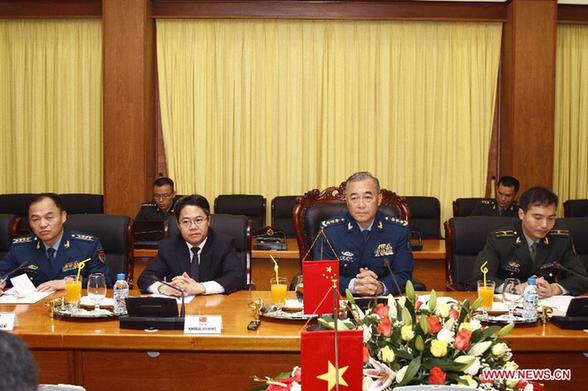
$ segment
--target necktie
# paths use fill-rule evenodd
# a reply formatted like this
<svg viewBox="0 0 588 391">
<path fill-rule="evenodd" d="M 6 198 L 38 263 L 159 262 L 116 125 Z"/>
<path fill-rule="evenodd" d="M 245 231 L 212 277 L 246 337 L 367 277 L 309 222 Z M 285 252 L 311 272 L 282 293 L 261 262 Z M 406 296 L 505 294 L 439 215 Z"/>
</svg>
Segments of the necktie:
<svg viewBox="0 0 588 391">
<path fill-rule="evenodd" d="M 532 260 L 535 261 L 537 248 L 538 245 L 537 242 L 534 242 L 529 248 L 529 250 L 531 257 Z"/>
<path fill-rule="evenodd" d="M 54 259 L 54 255 L 56 250 L 53 248 L 48 248 L 47 251 L 47 258 L 50 264 L 51 263 L 52 263 Z"/>
<path fill-rule="evenodd" d="M 368 239 L 369 233 L 370 235 L 370 230 L 363 230 L 362 233 L 364 240 L 365 241 L 369 240 Z"/>
<path fill-rule="evenodd" d="M 192 251 L 193 254 L 191 262 L 190 276 L 196 281 L 199 281 L 199 262 L 198 251 L 201 249 L 198 247 L 192 247 L 191 251 Z"/>
</svg>

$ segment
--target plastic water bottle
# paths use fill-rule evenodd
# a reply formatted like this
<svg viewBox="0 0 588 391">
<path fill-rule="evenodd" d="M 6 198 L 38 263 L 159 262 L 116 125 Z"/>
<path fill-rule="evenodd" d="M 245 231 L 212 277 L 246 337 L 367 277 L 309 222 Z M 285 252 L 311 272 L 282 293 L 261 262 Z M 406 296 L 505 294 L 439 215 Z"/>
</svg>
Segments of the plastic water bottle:
<svg viewBox="0 0 588 391">
<path fill-rule="evenodd" d="M 114 285 L 113 289 L 114 305 L 114 314 L 118 316 L 119 315 L 124 315 L 127 313 L 126 306 L 125 298 L 129 296 L 129 286 L 125 278 L 125 274 L 120 272 L 117 276 L 117 280 Z"/>
<path fill-rule="evenodd" d="M 527 282 L 527 286 L 524 291 L 523 296 L 523 318 L 527 321 L 537 321 L 537 313 L 538 297 L 536 283 L 536 278 L 530 277 Z"/>
</svg>

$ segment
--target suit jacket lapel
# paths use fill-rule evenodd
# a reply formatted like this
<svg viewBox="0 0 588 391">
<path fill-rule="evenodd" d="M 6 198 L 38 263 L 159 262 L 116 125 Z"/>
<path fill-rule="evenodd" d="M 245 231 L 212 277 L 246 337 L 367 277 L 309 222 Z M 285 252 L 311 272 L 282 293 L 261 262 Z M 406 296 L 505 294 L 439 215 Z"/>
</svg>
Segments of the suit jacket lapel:
<svg viewBox="0 0 588 391">
<path fill-rule="evenodd" d="M 200 276 L 200 280 L 205 281 L 211 280 L 210 276 L 210 272 L 212 269 L 212 263 L 214 259 L 214 243 L 213 239 L 214 235 L 211 229 L 209 227 L 209 231 L 205 245 L 201 252 L 200 257 L 200 266 L 199 270 Z"/>
<path fill-rule="evenodd" d="M 175 249 L 175 254 L 177 265 L 179 265 L 180 271 L 179 275 L 184 273 L 190 274 L 190 255 L 187 244 L 180 234 L 178 243 Z"/>
</svg>

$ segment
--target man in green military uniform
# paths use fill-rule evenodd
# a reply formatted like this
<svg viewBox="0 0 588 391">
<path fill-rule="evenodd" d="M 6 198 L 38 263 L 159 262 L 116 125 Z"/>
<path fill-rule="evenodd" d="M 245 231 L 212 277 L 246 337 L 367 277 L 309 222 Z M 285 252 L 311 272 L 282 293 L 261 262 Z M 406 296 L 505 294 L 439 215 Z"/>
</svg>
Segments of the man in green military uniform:
<svg viewBox="0 0 588 391">
<path fill-rule="evenodd" d="M 556 210 L 558 198 L 554 193 L 544 187 L 534 187 L 524 192 L 520 199 L 519 219 L 512 226 L 489 233 L 485 247 L 478 256 L 474 265 L 475 278 L 473 284 L 482 277 L 481 267 L 486 261 L 488 270 L 487 278 L 495 281 L 499 292 L 505 278 L 518 278 L 522 283 L 519 289 L 522 291 L 526 285 L 527 278 L 534 275 L 539 277 L 537 283 L 538 297 L 543 298 L 555 295 L 566 294 L 578 295 L 588 290 L 588 286 L 583 278 L 562 270 L 559 277 L 550 266 L 555 262 L 581 275 L 586 275 L 584 268 L 574 249 L 571 235 L 568 230 L 556 228 Z"/>
<path fill-rule="evenodd" d="M 502 176 L 499 180 L 496 186 L 496 197 L 492 200 L 484 199 L 477 203 L 470 215 L 473 216 L 494 216 L 517 217 L 519 207 L 515 199 L 516 195 L 518 192 L 520 185 L 519 181 L 515 178 L 511 176 Z"/>
<path fill-rule="evenodd" d="M 174 206 L 177 199 L 174 188 L 174 184 L 173 180 L 167 177 L 161 177 L 154 181 L 153 188 L 153 200 L 150 202 L 142 204 L 140 209 L 135 219 L 137 221 L 163 222 L 167 220 L 169 216 L 174 214 Z"/>
</svg>

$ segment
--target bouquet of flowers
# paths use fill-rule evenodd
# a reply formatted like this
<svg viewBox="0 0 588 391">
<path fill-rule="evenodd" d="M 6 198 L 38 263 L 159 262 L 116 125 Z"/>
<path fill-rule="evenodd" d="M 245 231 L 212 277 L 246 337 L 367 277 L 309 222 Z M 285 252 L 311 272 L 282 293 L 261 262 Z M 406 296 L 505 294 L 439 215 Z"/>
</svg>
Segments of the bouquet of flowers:
<svg viewBox="0 0 588 391">
<path fill-rule="evenodd" d="M 519 367 L 512 359 L 511 348 L 499 339 L 508 334 L 514 325 L 483 327 L 474 315 L 481 302 L 481 297 L 472 303 L 468 299 L 460 303 L 437 297 L 434 290 L 427 296 L 416 297 L 413 286 L 409 280 L 406 287 L 406 296 L 395 298 L 390 294 L 387 304 L 380 303 L 364 311 L 355 302 L 351 294 L 346 292 L 352 317 L 338 321 L 338 330 L 363 329 L 364 341 L 363 358 L 364 364 L 363 390 L 372 391 L 390 390 L 397 386 L 417 384 L 460 384 L 483 390 L 538 390 L 543 388 L 540 384 L 505 380 L 485 379 L 483 373 L 487 369 L 515 370 Z M 287 387 L 276 386 L 270 390 L 297 389 L 300 369 L 284 377 L 288 383 Z M 324 328 L 334 328 L 333 318 L 323 317 L 318 320 Z"/>
</svg>

